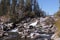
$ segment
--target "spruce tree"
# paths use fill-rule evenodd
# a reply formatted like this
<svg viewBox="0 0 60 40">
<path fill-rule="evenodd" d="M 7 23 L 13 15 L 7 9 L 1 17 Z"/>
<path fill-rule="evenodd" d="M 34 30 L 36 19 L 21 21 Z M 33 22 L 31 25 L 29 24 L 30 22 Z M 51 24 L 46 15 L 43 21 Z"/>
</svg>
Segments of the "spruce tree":
<svg viewBox="0 0 60 40">
<path fill-rule="evenodd" d="M 11 9 L 13 14 L 17 13 L 15 12 L 16 10 L 15 9 L 17 1 L 18 0 L 12 0 L 12 9 Z"/>
<path fill-rule="evenodd" d="M 26 9 L 30 11 L 32 11 L 32 0 L 26 0 Z"/>
<path fill-rule="evenodd" d="M 7 14 L 10 14 L 10 0 L 7 0 L 7 5 L 6 3 L 7 9 Z"/>
<path fill-rule="evenodd" d="M 1 9 L 2 15 L 6 14 L 6 10 L 7 12 L 6 7 L 6 0 L 1 0 Z"/>
<path fill-rule="evenodd" d="M 24 6 L 24 0 L 19 0 L 19 9 L 22 10 L 23 10 Z"/>
</svg>

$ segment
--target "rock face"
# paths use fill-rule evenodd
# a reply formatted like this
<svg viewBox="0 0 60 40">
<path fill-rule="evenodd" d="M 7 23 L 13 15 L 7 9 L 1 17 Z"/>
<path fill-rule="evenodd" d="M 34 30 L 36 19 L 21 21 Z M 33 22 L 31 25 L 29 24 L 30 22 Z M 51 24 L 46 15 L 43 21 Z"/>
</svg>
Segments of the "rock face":
<svg viewBox="0 0 60 40">
<path fill-rule="evenodd" d="M 0 37 L 2 37 L 4 32 L 1 30 L 0 31 Z"/>
<path fill-rule="evenodd" d="M 2 27 L 3 26 L 3 28 L 1 30 L 5 31 L 6 33 L 3 33 L 1 32 L 3 35 L 2 37 L 4 40 L 51 40 L 51 37 L 54 33 L 56 31 L 56 28 L 55 25 L 51 21 L 54 21 L 50 17 L 45 17 L 44 19 L 42 16 L 41 18 L 29 18 L 21 21 L 20 23 L 17 24 L 14 24 L 14 23 L 4 23 L 2 25 L 0 25 Z M 4 28 L 5 30 L 3 30 Z M 51 20 L 49 21 L 49 20 Z M 14 25 L 13 25 L 14 24 Z M 3 26 L 4 25 L 4 26 Z"/>
<path fill-rule="evenodd" d="M 9 22 L 10 21 L 10 17 L 8 16 L 1 16 L 0 19 L 2 22 Z"/>
</svg>

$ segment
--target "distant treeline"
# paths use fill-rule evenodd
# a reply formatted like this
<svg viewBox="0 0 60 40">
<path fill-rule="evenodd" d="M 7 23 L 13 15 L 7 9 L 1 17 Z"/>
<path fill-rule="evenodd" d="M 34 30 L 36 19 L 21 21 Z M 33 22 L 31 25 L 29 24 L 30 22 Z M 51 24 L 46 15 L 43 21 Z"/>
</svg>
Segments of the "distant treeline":
<svg viewBox="0 0 60 40">
<path fill-rule="evenodd" d="M 41 10 L 41 7 L 40 9 L 37 1 L 39 0 L 1 0 L 0 3 L 0 16 L 6 15 L 13 16 L 19 18 L 27 16 L 28 17 L 32 17 L 39 16 L 37 17 L 45 16 L 46 15 L 44 11 Z"/>
</svg>

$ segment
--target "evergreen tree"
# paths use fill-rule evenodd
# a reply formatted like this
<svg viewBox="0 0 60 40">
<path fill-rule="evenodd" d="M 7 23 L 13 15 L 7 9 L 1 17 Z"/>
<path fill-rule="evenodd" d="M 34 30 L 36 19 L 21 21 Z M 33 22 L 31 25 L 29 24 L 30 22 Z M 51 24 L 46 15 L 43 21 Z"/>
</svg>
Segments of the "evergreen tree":
<svg viewBox="0 0 60 40">
<path fill-rule="evenodd" d="M 29 11 L 27 10 L 32 11 L 32 0 L 26 0 L 26 10 Z"/>
<path fill-rule="evenodd" d="M 11 19 L 11 22 L 15 22 L 17 18 L 16 9 L 17 0 L 12 0 L 12 4 L 10 5 L 11 7 L 11 11 L 10 12 L 12 13 L 9 14 Z M 8 8 L 8 10 L 9 10 L 9 9 Z"/>
<path fill-rule="evenodd" d="M 10 14 L 10 0 L 7 0 L 7 14 Z"/>
<path fill-rule="evenodd" d="M 19 0 L 19 9 L 22 10 L 23 10 L 24 6 L 24 0 Z"/>
<path fill-rule="evenodd" d="M 13 14 L 17 13 L 15 12 L 16 10 L 15 9 L 17 1 L 18 0 L 12 0 L 12 9 L 11 9 Z"/>
<path fill-rule="evenodd" d="M 1 0 L 0 2 L 0 15 L 1 13 Z"/>
<path fill-rule="evenodd" d="M 7 10 L 6 9 L 6 0 L 1 0 L 1 15 L 7 14 L 6 13 Z"/>
</svg>

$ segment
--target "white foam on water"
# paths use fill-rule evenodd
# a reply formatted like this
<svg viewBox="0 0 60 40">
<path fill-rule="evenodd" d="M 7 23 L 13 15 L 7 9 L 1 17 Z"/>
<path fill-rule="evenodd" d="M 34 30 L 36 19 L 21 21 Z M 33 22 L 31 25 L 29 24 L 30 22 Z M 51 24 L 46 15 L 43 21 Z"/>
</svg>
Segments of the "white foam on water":
<svg viewBox="0 0 60 40">
<path fill-rule="evenodd" d="M 11 30 L 11 32 L 18 32 L 18 31 L 17 27 L 16 29 Z"/>
</svg>

